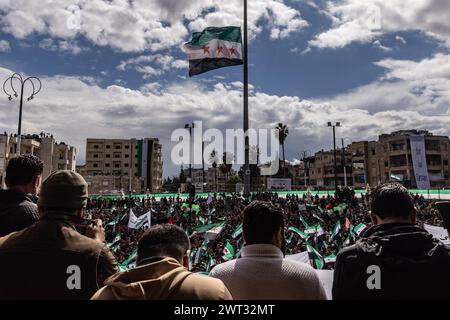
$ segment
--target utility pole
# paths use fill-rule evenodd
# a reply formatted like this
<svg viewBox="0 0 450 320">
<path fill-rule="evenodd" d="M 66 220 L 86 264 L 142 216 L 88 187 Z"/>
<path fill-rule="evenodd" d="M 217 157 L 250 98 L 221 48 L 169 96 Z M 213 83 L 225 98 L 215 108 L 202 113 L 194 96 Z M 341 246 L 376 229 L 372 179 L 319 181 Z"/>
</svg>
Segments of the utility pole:
<svg viewBox="0 0 450 320">
<path fill-rule="evenodd" d="M 334 182 L 335 190 L 339 189 L 338 188 L 337 170 L 337 166 L 336 147 L 335 127 L 340 127 L 340 122 L 336 122 L 334 125 L 332 122 L 328 122 L 328 127 L 332 127 L 333 135 L 333 146 L 334 164 Z"/>
</svg>

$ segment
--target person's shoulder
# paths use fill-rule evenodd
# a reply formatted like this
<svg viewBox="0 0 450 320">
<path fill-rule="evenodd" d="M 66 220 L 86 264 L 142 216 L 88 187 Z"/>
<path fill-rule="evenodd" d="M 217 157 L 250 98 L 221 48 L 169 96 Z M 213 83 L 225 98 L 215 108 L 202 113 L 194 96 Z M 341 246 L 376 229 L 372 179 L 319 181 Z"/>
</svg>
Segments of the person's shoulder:
<svg viewBox="0 0 450 320">
<path fill-rule="evenodd" d="M 111 287 L 107 286 L 105 286 L 101 288 L 91 297 L 91 300 L 115 300 L 115 297 L 112 292 Z"/>
<path fill-rule="evenodd" d="M 299 277 L 307 279 L 307 278 L 312 279 L 318 279 L 317 273 L 316 273 L 314 268 L 310 265 L 306 263 L 301 262 L 288 259 L 283 259 L 283 265 L 282 272 L 284 273 L 284 277 L 288 277 L 297 278 Z"/>
<path fill-rule="evenodd" d="M 229 296 L 230 294 L 224 283 L 219 279 L 210 276 L 199 274 L 192 273 L 189 277 L 187 277 L 182 286 L 193 289 L 192 291 L 196 293 L 199 297 L 198 298 L 210 300 L 226 300 L 230 298 Z"/>
<path fill-rule="evenodd" d="M 210 272 L 210 276 L 215 277 L 232 272 L 233 272 L 235 268 L 236 260 L 234 260 L 236 259 L 225 262 L 224 262 L 213 267 L 213 268 Z"/>
<path fill-rule="evenodd" d="M 352 245 L 345 247 L 338 252 L 336 259 L 338 260 L 342 260 L 356 257 L 357 253 L 357 245 L 355 244 L 353 245 Z"/>
</svg>

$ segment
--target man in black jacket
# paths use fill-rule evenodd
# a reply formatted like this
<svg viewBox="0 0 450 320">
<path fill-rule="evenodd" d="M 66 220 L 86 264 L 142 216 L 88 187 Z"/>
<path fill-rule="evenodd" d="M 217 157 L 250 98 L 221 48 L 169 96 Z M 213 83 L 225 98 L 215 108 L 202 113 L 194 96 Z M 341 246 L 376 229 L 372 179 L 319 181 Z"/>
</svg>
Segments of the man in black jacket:
<svg viewBox="0 0 450 320">
<path fill-rule="evenodd" d="M 415 224 L 416 213 L 412 197 L 404 187 L 397 183 L 387 183 L 377 187 L 372 191 L 371 200 L 371 218 L 374 225 L 365 231 L 355 245 L 345 248 L 338 254 L 334 273 L 333 294 L 333 299 L 450 299 L 450 248 L 433 238 L 430 234 Z"/>
<path fill-rule="evenodd" d="M 0 237 L 4 236 L 12 232 L 21 230 L 31 225 L 38 220 L 37 198 L 36 196 L 41 181 L 41 177 L 43 170 L 43 162 L 38 158 L 32 155 L 22 155 L 10 160 L 7 166 L 5 180 L 8 190 L 0 190 Z"/>
<path fill-rule="evenodd" d="M 38 203 L 40 218 L 36 223 L 25 229 L 0 238 L 0 296 L 0 300 L 5 299 L 89 299 L 101 287 L 106 278 L 119 271 L 116 260 L 104 242 L 105 236 L 101 221 L 92 221 L 84 218 L 88 195 L 87 183 L 82 176 L 75 172 L 67 170 L 61 170 L 53 173 L 43 182 Z"/>
</svg>

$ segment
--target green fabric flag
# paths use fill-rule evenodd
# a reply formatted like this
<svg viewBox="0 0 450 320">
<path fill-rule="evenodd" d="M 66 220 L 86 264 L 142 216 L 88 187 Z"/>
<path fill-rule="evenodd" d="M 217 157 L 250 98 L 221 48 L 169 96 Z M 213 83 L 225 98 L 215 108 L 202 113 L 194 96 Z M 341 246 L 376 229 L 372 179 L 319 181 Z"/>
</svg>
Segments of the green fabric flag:
<svg viewBox="0 0 450 320">
<path fill-rule="evenodd" d="M 311 257 L 314 262 L 316 270 L 317 269 L 322 269 L 324 265 L 323 257 L 322 256 L 315 248 L 308 244 L 307 245 L 307 250 Z"/>
<path fill-rule="evenodd" d="M 243 224 L 241 223 L 234 231 L 232 235 L 231 235 L 233 239 L 234 239 L 240 235 L 241 235 L 242 231 Z"/>
<path fill-rule="evenodd" d="M 210 27 L 200 32 L 193 33 L 192 40 L 184 45 L 184 50 L 188 56 L 189 64 L 189 76 L 193 76 L 216 69 L 230 66 L 243 65 L 243 59 L 241 32 L 240 27 L 226 26 L 228 27 Z"/>
<path fill-rule="evenodd" d="M 225 222 L 219 222 L 217 223 L 211 224 L 199 226 L 194 227 L 192 230 L 193 231 L 201 232 L 205 232 L 210 230 L 214 228 L 222 227 L 223 226 Z"/>
<path fill-rule="evenodd" d="M 338 220 L 335 225 L 332 232 L 330 239 L 332 241 L 334 240 L 339 233 L 341 227 L 340 220 Z"/>
<path fill-rule="evenodd" d="M 227 261 L 234 259 L 235 255 L 235 251 L 232 245 L 227 241 L 223 251 L 223 258 L 226 262 Z"/>
<path fill-rule="evenodd" d="M 302 215 L 299 215 L 299 218 L 301 222 L 304 226 L 305 228 L 309 228 L 309 225 L 308 224 L 304 219 Z"/>
<path fill-rule="evenodd" d="M 120 265 L 127 267 L 125 266 L 129 266 L 131 263 L 135 263 L 135 260 L 137 256 L 137 249 L 134 249 L 133 251 L 128 258 L 129 259 L 127 259 Z"/>
<path fill-rule="evenodd" d="M 303 239 L 306 239 L 311 235 L 307 233 L 302 231 L 299 229 L 292 226 L 287 229 L 296 233 Z"/>
</svg>

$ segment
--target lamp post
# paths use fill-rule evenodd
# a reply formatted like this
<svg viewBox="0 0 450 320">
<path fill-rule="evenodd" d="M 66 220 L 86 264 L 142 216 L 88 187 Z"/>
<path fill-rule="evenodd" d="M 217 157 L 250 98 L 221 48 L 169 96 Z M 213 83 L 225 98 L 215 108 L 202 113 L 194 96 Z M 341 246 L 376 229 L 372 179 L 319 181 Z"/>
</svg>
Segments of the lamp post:
<svg viewBox="0 0 450 320">
<path fill-rule="evenodd" d="M 349 140 L 351 144 L 352 140 L 346 137 L 347 138 L 341 138 L 342 148 L 342 163 L 344 175 L 344 184 L 347 188 L 347 176 L 345 158 L 345 151 L 344 142 L 345 140 Z"/>
<path fill-rule="evenodd" d="M 306 159 L 311 156 L 311 151 L 309 150 L 301 150 L 299 154 L 300 155 L 300 159 L 303 161 L 304 179 L 304 183 L 305 191 L 307 188 L 307 163 Z"/>
<path fill-rule="evenodd" d="M 32 94 L 27 98 L 27 102 L 33 99 L 35 95 L 39 93 L 42 87 L 40 79 L 36 77 L 32 76 L 25 79 L 18 73 L 14 73 L 14 74 L 5 80 L 3 84 L 3 90 L 8 97 L 11 102 L 13 99 L 18 98 L 20 93 L 19 115 L 18 130 L 17 144 L 16 151 L 16 155 L 21 155 L 21 136 L 22 116 L 23 102 L 24 88 L 26 83 L 31 84 Z M 20 84 L 17 91 L 13 80 L 18 80 Z"/>
<path fill-rule="evenodd" d="M 192 154 L 191 150 L 192 146 L 192 129 L 195 128 L 195 124 L 193 123 L 191 124 L 185 124 L 185 129 L 189 129 L 190 141 L 190 146 L 189 151 L 190 149 L 189 156 L 189 176 L 192 183 Z"/>
<path fill-rule="evenodd" d="M 334 180 L 335 190 L 339 189 L 338 188 L 337 171 L 337 167 L 336 148 L 335 128 L 341 126 L 340 122 L 336 122 L 334 125 L 332 122 L 328 122 L 328 127 L 332 127 L 333 135 L 333 150 L 334 160 Z"/>
</svg>

